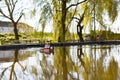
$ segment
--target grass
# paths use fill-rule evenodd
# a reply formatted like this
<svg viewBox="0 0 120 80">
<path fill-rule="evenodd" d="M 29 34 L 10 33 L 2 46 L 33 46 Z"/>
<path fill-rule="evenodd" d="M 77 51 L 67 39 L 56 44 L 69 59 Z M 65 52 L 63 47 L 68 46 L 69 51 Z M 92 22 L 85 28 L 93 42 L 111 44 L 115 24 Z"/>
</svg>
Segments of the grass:
<svg viewBox="0 0 120 80">
<path fill-rule="evenodd" d="M 45 33 L 43 34 L 42 32 L 32 32 L 33 33 L 25 34 L 25 33 L 19 33 L 19 38 L 20 38 L 20 40 L 24 40 L 25 41 L 25 40 L 31 40 L 31 43 L 33 41 L 34 42 L 35 40 L 41 40 L 42 43 L 44 43 L 45 40 L 55 40 L 53 39 L 53 33 Z M 14 34 L 13 33 L 4 33 L 4 34 L 0 34 L 0 42 L 1 44 L 13 44 L 13 43 L 20 43 L 19 41 L 15 41 Z M 114 33 L 113 32 L 99 31 L 96 32 L 96 35 L 100 35 L 105 37 L 105 40 L 120 40 L 120 34 Z M 76 37 L 72 37 L 73 36 L 73 34 L 69 35 L 69 37 L 72 37 L 71 41 L 73 39 L 73 40 L 78 40 L 78 37 L 77 34 L 74 34 L 74 36 L 76 36 Z M 91 33 L 91 34 L 87 34 L 90 35 L 90 37 L 93 37 L 94 34 L 93 34 L 94 32 Z M 76 38 L 76 39 L 73 39 L 73 38 Z M 67 41 L 69 41 L 68 39 Z"/>
</svg>

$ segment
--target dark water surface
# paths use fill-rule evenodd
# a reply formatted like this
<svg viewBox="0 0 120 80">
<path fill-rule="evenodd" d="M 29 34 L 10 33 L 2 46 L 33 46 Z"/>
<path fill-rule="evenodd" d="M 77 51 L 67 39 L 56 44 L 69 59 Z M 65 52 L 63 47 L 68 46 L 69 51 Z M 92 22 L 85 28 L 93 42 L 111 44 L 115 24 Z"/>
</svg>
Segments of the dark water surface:
<svg viewBox="0 0 120 80">
<path fill-rule="evenodd" d="M 6 51 L 0 50 L 0 80 L 120 80 L 120 45 L 108 45 L 110 46 L 104 45 L 94 45 L 90 46 L 86 45 L 87 46 L 79 46 L 61 47 L 55 47 L 53 52 L 52 53 L 48 53 L 40 52 L 41 50 L 41 48 L 32 48 L 17 50 L 12 50 Z"/>
</svg>

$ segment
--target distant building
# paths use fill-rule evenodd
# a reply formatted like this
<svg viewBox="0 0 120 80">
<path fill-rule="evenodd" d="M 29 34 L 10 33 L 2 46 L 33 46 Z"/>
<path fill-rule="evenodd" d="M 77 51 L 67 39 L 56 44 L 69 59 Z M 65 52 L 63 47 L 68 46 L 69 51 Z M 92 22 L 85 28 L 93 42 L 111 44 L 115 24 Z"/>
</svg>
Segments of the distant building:
<svg viewBox="0 0 120 80">
<path fill-rule="evenodd" d="M 0 33 L 13 33 L 14 32 L 14 28 L 11 22 L 4 21 L 0 21 Z M 18 32 L 25 33 L 33 32 L 34 30 L 32 27 L 24 23 L 18 23 Z"/>
<path fill-rule="evenodd" d="M 84 36 L 84 40 L 87 41 L 93 41 L 94 38 L 92 38 L 94 37 L 89 34 L 88 34 Z"/>
</svg>

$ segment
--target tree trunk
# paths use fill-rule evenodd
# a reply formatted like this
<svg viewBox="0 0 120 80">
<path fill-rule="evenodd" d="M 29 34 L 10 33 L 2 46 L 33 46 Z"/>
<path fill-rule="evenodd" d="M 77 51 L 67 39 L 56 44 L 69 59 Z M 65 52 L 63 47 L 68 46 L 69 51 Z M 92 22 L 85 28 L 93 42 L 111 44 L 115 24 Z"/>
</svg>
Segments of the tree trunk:
<svg viewBox="0 0 120 80">
<path fill-rule="evenodd" d="M 19 40 L 18 30 L 17 27 L 17 23 L 14 22 L 13 24 L 14 28 L 14 33 L 16 41 L 17 40 Z"/>
<path fill-rule="evenodd" d="M 65 47 L 63 47 L 61 52 L 63 53 L 62 56 L 62 63 L 63 75 L 62 79 L 63 78 L 62 80 L 68 80 L 68 74 L 67 61 L 67 56 L 66 58 L 67 54 L 66 52 L 67 52 Z"/>
<path fill-rule="evenodd" d="M 65 26 L 66 18 L 66 11 L 67 13 L 66 6 L 66 0 L 62 0 L 62 11 L 61 24 L 61 31 L 60 40 L 63 42 L 65 42 L 65 30 L 66 24 Z"/>
<path fill-rule="evenodd" d="M 62 34 L 61 32 L 62 35 L 60 35 L 60 40 L 63 42 L 65 42 L 65 36 L 66 26 L 65 21 L 66 23 L 66 15 L 67 11 L 66 6 L 67 0 L 62 0 L 62 11 L 61 24 L 61 28 L 62 32 L 61 30 Z M 67 70 L 66 57 L 65 48 L 64 46 L 62 50 L 63 50 L 62 54 L 63 52 L 63 61 L 66 61 L 62 63 L 63 69 L 63 80 L 68 80 L 67 75 Z"/>
<path fill-rule="evenodd" d="M 77 27 L 77 33 L 79 37 L 79 39 L 82 43 L 84 40 L 82 36 L 82 32 L 83 26 L 82 26 L 78 24 Z"/>
<path fill-rule="evenodd" d="M 82 32 L 83 26 L 80 26 L 80 41 L 83 42 L 84 41 L 82 36 Z"/>
</svg>

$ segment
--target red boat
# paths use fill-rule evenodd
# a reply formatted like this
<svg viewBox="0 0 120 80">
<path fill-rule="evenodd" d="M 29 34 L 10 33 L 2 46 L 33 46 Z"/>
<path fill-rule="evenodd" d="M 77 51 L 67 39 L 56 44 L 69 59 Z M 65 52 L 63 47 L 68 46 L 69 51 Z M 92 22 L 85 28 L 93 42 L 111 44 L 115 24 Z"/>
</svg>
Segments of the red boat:
<svg viewBox="0 0 120 80">
<path fill-rule="evenodd" d="M 54 53 L 54 47 L 52 47 L 48 44 L 46 44 L 44 48 L 40 49 L 40 52 L 43 53 L 47 54 Z"/>
</svg>

